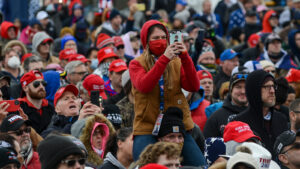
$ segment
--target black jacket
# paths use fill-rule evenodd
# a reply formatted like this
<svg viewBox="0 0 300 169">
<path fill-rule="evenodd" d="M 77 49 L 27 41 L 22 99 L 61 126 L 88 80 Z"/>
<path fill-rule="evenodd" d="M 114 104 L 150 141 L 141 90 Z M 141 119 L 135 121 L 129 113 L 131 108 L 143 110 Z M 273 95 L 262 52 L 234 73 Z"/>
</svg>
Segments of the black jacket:
<svg viewBox="0 0 300 169">
<path fill-rule="evenodd" d="M 232 115 L 237 114 L 245 110 L 247 108 L 245 107 L 244 107 L 233 105 L 232 104 L 230 95 L 228 95 L 226 99 L 225 99 L 222 107 L 211 115 L 207 121 L 204 128 L 204 134 L 205 138 L 214 137 L 223 137 L 223 130 L 225 126 L 228 122 L 228 117 Z"/>
<path fill-rule="evenodd" d="M 260 137 L 263 144 L 272 154 L 273 157 L 275 157 L 275 153 L 273 151 L 273 146 L 277 136 L 288 129 L 288 123 L 285 116 L 271 108 L 270 107 L 271 119 L 272 120 L 268 121 L 264 120 L 263 113 L 263 104 L 261 96 L 261 88 L 264 82 L 267 77 L 274 79 L 272 75 L 262 70 L 258 70 L 253 72 L 247 77 L 246 82 L 246 93 L 249 104 L 249 107 L 244 111 L 235 117 L 233 120 L 240 121 L 247 123 L 253 131 L 255 133 Z M 268 131 L 266 127 L 268 122 L 270 130 Z"/>
<path fill-rule="evenodd" d="M 216 75 L 213 80 L 215 88 L 213 93 L 213 97 L 216 99 L 219 99 L 219 90 L 222 84 L 223 83 L 227 81 L 230 81 L 230 76 L 227 75 L 223 72 L 222 67 L 219 67 L 218 73 Z"/>
<path fill-rule="evenodd" d="M 50 122 L 53 115 L 56 114 L 52 105 L 48 104 L 48 103 L 43 105 L 42 103 L 41 112 L 35 108 L 31 106 L 28 105 L 31 104 L 24 101 L 20 101 L 20 106 L 23 110 L 26 115 L 27 115 L 29 120 L 30 120 L 32 126 L 36 131 L 39 135 L 40 134 L 46 129 Z"/>
<path fill-rule="evenodd" d="M 49 134 L 54 131 L 55 131 L 66 134 L 71 134 L 71 128 L 72 124 L 76 122 L 78 118 L 78 116 L 71 117 L 67 117 L 62 115 L 57 115 L 57 114 L 53 116 L 51 122 L 47 128 L 47 129 L 42 132 L 41 135 L 44 138 Z"/>
</svg>

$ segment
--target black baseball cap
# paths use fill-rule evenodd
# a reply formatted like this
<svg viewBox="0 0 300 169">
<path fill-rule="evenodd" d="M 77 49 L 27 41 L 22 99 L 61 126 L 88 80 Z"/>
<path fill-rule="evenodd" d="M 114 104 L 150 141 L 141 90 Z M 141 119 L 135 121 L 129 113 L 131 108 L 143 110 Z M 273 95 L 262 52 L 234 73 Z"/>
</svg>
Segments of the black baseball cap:
<svg viewBox="0 0 300 169">
<path fill-rule="evenodd" d="M 23 124 L 29 125 L 31 124 L 30 121 L 26 120 L 25 120 L 19 115 L 15 114 L 11 114 L 7 116 L 3 121 L 0 127 L 0 131 L 2 132 L 15 131 L 19 129 Z"/>
<path fill-rule="evenodd" d="M 17 159 L 17 157 L 15 153 L 11 150 L 4 148 L 0 148 L 0 168 L 1 168 L 9 164 L 17 164 L 18 169 L 20 167 L 20 163 Z"/>
<path fill-rule="evenodd" d="M 281 134 L 277 137 L 275 142 L 274 145 L 274 152 L 278 155 L 282 152 L 283 148 L 294 143 L 296 139 L 297 138 L 295 137 L 300 135 L 300 133 L 298 130 L 297 134 L 290 130 L 289 130 L 287 131 L 286 131 Z"/>
</svg>

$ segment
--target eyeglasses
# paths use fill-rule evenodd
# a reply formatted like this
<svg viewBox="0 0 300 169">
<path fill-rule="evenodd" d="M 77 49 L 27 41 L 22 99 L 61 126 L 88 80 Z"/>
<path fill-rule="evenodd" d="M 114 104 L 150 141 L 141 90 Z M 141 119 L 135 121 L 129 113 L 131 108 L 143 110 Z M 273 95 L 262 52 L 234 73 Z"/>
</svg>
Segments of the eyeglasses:
<svg viewBox="0 0 300 169">
<path fill-rule="evenodd" d="M 68 167 L 73 167 L 76 163 L 77 161 L 80 165 L 84 165 L 86 160 L 86 158 L 79 158 L 81 159 L 76 159 L 62 160 L 61 163 L 67 164 Z"/>
<path fill-rule="evenodd" d="M 295 149 L 299 150 L 300 148 L 300 143 L 299 142 L 295 142 L 290 148 L 280 154 L 284 154 L 293 149 Z"/>
<path fill-rule="evenodd" d="M 40 86 L 41 83 L 45 88 L 47 86 L 47 82 L 45 81 L 34 81 L 33 84 L 34 87 L 37 88 Z"/>
<path fill-rule="evenodd" d="M 87 72 L 74 72 L 71 74 L 75 74 L 82 75 L 82 76 L 87 74 Z"/>
<path fill-rule="evenodd" d="M 15 135 L 19 136 L 23 135 L 24 131 L 26 133 L 30 133 L 31 132 L 31 128 L 29 127 L 26 128 L 22 130 L 19 130 L 21 129 L 11 132 L 12 133 L 17 134 Z"/>
<path fill-rule="evenodd" d="M 269 91 L 270 91 L 272 87 L 274 90 L 277 90 L 277 85 L 265 85 L 261 87 Z"/>
<path fill-rule="evenodd" d="M 235 73 L 234 78 L 239 79 L 243 79 L 241 78 L 246 79 L 248 76 L 248 74 L 236 74 Z"/>
</svg>

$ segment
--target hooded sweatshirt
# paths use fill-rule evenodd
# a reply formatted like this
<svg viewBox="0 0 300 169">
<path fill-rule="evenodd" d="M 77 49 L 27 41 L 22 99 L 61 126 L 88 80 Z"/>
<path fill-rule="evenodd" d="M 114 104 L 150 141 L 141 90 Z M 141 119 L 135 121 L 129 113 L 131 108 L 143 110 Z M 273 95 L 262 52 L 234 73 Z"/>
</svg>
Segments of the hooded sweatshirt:
<svg viewBox="0 0 300 169">
<path fill-rule="evenodd" d="M 43 32 L 39 32 L 35 34 L 32 41 L 32 53 L 33 53 L 38 56 L 40 56 L 39 52 L 38 51 L 38 47 L 44 40 L 48 39 L 52 39 L 47 33 Z M 52 63 L 58 63 L 60 62 L 58 58 L 50 55 L 53 55 L 51 54 L 51 50 L 50 50 L 48 58 L 45 61 L 43 57 L 42 59 L 43 59 L 44 66 L 45 66 Z"/>
<path fill-rule="evenodd" d="M 262 70 L 256 70 L 249 74 L 246 80 L 246 95 L 249 103 L 249 107 L 244 111 L 233 118 L 233 121 L 241 121 L 247 123 L 253 131 L 255 133 L 260 137 L 262 142 L 265 146 L 273 155 L 273 157 L 276 157 L 273 151 L 273 146 L 277 136 L 281 134 L 284 131 L 288 130 L 288 124 L 287 120 L 284 115 L 280 113 L 275 111 L 271 108 L 269 109 L 271 116 L 269 123 L 269 131 L 267 130 L 266 125 L 268 121 L 264 120 L 263 113 L 263 104 L 261 96 L 262 94 L 261 92 L 262 86 L 266 78 L 272 78 L 274 82 L 274 77 L 269 73 Z"/>
<path fill-rule="evenodd" d="M 1 37 L 5 39 L 10 39 L 8 36 L 8 29 L 11 27 L 15 28 L 15 33 L 17 38 L 18 30 L 18 29 L 12 22 L 4 21 L 3 23 L 2 21 L 1 28 Z"/>
<path fill-rule="evenodd" d="M 73 135 L 73 130 L 78 130 L 75 128 L 81 128 L 81 134 L 79 138 L 85 146 L 89 155 L 88 154 L 87 162 L 87 166 L 95 167 L 95 168 L 103 163 L 103 159 L 105 148 L 106 143 L 110 134 L 113 134 L 115 131 L 112 124 L 110 122 L 105 116 L 101 114 L 97 114 L 97 115 L 90 116 L 86 118 L 84 126 L 81 125 L 81 123 L 74 123 L 74 124 L 71 131 Z M 103 137 L 102 135 L 101 148 L 102 154 L 100 155 L 95 151 L 97 151 L 92 145 L 92 136 L 95 130 L 98 126 L 101 126 L 101 129 L 104 130 L 105 135 Z M 78 125 L 79 126 L 74 126 L 74 125 Z"/>
<path fill-rule="evenodd" d="M 54 96 L 56 92 L 60 86 L 60 74 L 58 72 L 54 71 L 48 71 L 44 73 L 43 72 L 44 78 L 44 79 L 47 83 L 46 90 L 46 99 L 52 104 L 53 104 L 54 98 Z"/>
<path fill-rule="evenodd" d="M 222 131 L 227 123 L 228 123 L 228 120 L 229 116 L 238 114 L 245 110 L 246 108 L 245 106 L 241 106 L 233 105 L 231 101 L 233 100 L 229 94 L 224 101 L 223 106 L 211 115 L 208 119 L 205 125 L 203 133 L 204 133 L 205 138 L 214 137 L 222 137 L 223 135 Z"/>
<path fill-rule="evenodd" d="M 272 33 L 273 29 L 269 22 L 269 20 L 272 15 L 272 14 L 277 13 L 273 10 L 271 10 L 267 12 L 264 16 L 262 25 L 263 29 L 262 28 L 262 33 Z"/>
<path fill-rule="evenodd" d="M 288 43 L 290 47 L 292 55 L 293 55 L 296 62 L 297 63 L 299 64 L 300 62 L 300 48 L 298 48 L 296 44 L 295 37 L 296 33 L 299 33 L 300 32 L 299 28 L 298 30 L 294 29 L 296 30 L 291 30 L 288 35 Z"/>
</svg>

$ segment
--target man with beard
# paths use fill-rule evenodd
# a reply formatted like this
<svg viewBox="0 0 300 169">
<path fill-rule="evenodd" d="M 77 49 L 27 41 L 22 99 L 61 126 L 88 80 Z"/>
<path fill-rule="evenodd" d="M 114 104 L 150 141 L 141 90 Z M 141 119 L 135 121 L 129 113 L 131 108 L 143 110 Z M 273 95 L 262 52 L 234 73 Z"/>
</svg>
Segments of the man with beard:
<svg viewBox="0 0 300 169">
<path fill-rule="evenodd" d="M 297 132 L 300 128 L 300 99 L 295 99 L 297 100 L 294 100 L 291 104 L 289 108 L 290 112 L 289 111 L 290 124 L 290 128 L 292 131 Z"/>
<path fill-rule="evenodd" d="M 229 90 L 229 94 L 225 100 L 221 108 L 211 115 L 207 121 L 206 122 L 204 129 L 204 135 L 206 138 L 213 137 L 222 137 L 223 135 L 223 130 L 228 121 L 229 116 L 238 114 L 246 109 L 246 107 L 248 104 L 245 91 L 245 82 L 248 75 L 247 73 L 243 72 L 238 72 L 234 74 L 233 74 L 230 80 Z"/>
<path fill-rule="evenodd" d="M 21 149 L 20 152 L 21 156 L 23 157 L 24 161 L 22 164 L 22 168 L 31 169 L 37 169 L 41 168 L 41 166 L 38 153 L 33 150 L 32 146 L 32 142 L 30 138 L 31 127 L 29 126 L 30 122 L 30 121 L 26 120 L 26 122 L 21 116 L 14 114 L 9 114 L 3 121 L 0 127 L 0 131 L 3 133 L 6 133 L 14 137 L 19 144 Z"/>
<path fill-rule="evenodd" d="M 244 111 L 233 118 L 233 121 L 241 121 L 247 123 L 253 131 L 255 133 L 260 137 L 262 142 L 271 153 L 274 158 L 275 153 L 273 150 L 274 143 L 277 136 L 288 129 L 288 124 L 287 120 L 283 114 L 274 110 L 273 106 L 274 106 L 276 102 L 275 91 L 277 87 L 275 83 L 274 77 L 269 73 L 262 70 L 256 70 L 249 74 L 246 80 L 246 95 L 249 103 L 249 107 Z"/>
<path fill-rule="evenodd" d="M 54 109 L 52 105 L 48 104 L 48 101 L 45 99 L 46 95 L 45 87 L 47 83 L 44 81 L 43 74 L 40 72 L 36 70 L 32 70 L 22 76 L 21 80 L 21 84 L 23 91 L 22 95 L 23 97 L 25 92 L 25 97 L 16 99 L 20 101 L 20 105 L 24 112 L 28 117 L 29 121 L 32 123 L 32 127 L 40 134 L 42 131 L 46 129 L 49 124 L 51 120 L 52 115 L 56 113 L 55 112 Z"/>
</svg>

